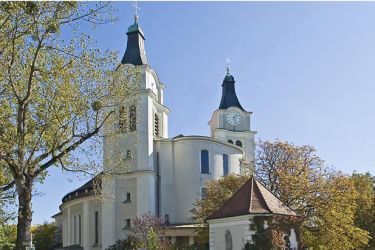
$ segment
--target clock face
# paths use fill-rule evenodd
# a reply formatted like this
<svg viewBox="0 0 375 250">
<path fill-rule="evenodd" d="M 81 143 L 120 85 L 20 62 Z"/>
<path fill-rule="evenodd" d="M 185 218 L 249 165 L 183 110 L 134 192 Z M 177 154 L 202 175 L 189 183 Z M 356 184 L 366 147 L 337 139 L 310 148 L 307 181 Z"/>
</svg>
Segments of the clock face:
<svg viewBox="0 0 375 250">
<path fill-rule="evenodd" d="M 233 126 L 240 124 L 241 120 L 241 115 L 238 111 L 234 110 L 231 110 L 226 113 L 226 119 L 229 124 Z"/>
</svg>

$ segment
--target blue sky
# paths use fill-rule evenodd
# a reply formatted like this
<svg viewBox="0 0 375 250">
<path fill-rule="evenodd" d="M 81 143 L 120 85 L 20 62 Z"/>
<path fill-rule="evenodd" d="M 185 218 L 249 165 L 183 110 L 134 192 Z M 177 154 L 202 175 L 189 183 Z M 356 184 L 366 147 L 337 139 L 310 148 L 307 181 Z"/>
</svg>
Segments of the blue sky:
<svg viewBox="0 0 375 250">
<path fill-rule="evenodd" d="M 221 84 L 224 77 L 227 57 L 231 59 L 231 73 L 235 78 L 238 98 L 245 109 L 252 112 L 252 129 L 258 132 L 257 139 L 286 140 L 298 145 L 311 145 L 316 147 L 319 156 L 325 160 L 327 165 L 347 173 L 369 171 L 375 176 L 374 140 L 375 114 L 375 3 L 323 2 L 140 2 L 140 24 L 146 36 L 146 51 L 150 65 L 157 71 L 161 81 L 166 84 L 165 103 L 171 110 L 169 121 L 169 133 L 171 137 L 180 134 L 190 134 L 209 135 L 208 123 L 213 111 L 218 108 L 221 95 Z M 87 181 L 84 177 L 65 174 L 56 169 L 50 171 L 50 176 L 38 189 L 41 194 L 34 198 L 33 206 L 34 214 L 33 224 L 41 223 L 57 212 L 63 195 Z M 115 2 L 120 20 L 116 23 L 90 32 L 102 49 L 111 49 L 119 51 L 121 57 L 125 50 L 127 27 L 133 23 L 133 9 L 130 2 Z"/>
</svg>

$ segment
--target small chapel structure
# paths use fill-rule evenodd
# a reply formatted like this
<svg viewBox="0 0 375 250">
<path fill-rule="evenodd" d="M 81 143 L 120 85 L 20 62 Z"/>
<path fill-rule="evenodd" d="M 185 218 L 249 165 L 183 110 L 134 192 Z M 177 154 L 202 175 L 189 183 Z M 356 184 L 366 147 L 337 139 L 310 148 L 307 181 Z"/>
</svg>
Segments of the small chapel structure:
<svg viewBox="0 0 375 250">
<path fill-rule="evenodd" d="M 299 216 L 290 208 L 285 205 L 275 196 L 252 176 L 248 181 L 244 183 L 234 195 L 228 200 L 213 214 L 206 219 L 209 226 L 209 250 L 240 250 L 247 249 L 246 245 L 258 243 L 252 238 L 256 234 L 260 237 L 262 242 L 272 243 L 272 233 L 271 229 L 276 231 L 276 229 L 271 228 L 271 224 L 275 224 L 279 218 L 288 223 Z M 276 228 L 279 234 L 275 237 L 281 237 L 281 240 L 286 247 L 282 249 L 295 250 L 301 249 L 298 238 L 298 228 L 291 224 L 287 223 L 281 228 Z M 266 247 L 254 246 L 250 249 L 270 249 Z M 263 232 L 259 236 L 259 231 Z"/>
</svg>

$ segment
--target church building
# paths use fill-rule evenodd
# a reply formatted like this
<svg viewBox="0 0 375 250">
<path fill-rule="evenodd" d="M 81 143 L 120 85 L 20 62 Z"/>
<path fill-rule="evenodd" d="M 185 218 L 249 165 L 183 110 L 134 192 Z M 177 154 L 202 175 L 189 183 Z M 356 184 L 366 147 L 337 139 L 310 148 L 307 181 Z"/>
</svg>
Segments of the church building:
<svg viewBox="0 0 375 250">
<path fill-rule="evenodd" d="M 136 114 L 137 118 L 116 140 L 108 138 L 104 139 L 103 169 L 112 168 L 110 159 L 118 154 L 128 155 L 127 162 L 130 168 L 122 174 L 101 180 L 101 193 L 93 194 L 93 183 L 102 177 L 98 176 L 63 197 L 59 213 L 53 216 L 61 233 L 63 247 L 76 245 L 85 250 L 103 250 L 120 239 L 126 238 L 136 217 L 146 213 L 158 216 L 165 222 L 167 235 L 171 241 L 191 245 L 197 240 L 190 211 L 197 199 L 204 198 L 206 182 L 233 173 L 238 174 L 242 172 L 240 160 L 253 162 L 255 152 L 254 137 L 256 133 L 251 130 L 251 113 L 241 106 L 235 91 L 235 80 L 228 68 L 222 83 L 217 83 L 218 88 L 222 87 L 222 97 L 217 109 L 213 111 L 209 122 L 210 136 L 184 135 L 168 136 L 168 118 L 170 111 L 164 102 L 165 85 L 148 63 L 145 47 L 145 36 L 139 24 L 137 15 L 135 21 L 128 29 L 126 50 L 120 65 L 126 67 L 139 67 L 141 71 L 141 89 L 138 93 L 139 104 L 135 107 L 129 107 L 129 114 Z"/>
</svg>

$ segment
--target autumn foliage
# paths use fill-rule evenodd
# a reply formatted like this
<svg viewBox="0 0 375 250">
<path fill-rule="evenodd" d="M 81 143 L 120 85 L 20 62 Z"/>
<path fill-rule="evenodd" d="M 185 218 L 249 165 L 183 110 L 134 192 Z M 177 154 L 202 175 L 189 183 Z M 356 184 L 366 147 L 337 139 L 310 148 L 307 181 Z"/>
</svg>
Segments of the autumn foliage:
<svg viewBox="0 0 375 250">
<path fill-rule="evenodd" d="M 258 141 L 255 164 L 256 168 L 255 174 L 256 178 L 282 201 L 296 211 L 304 220 L 302 227 L 302 236 L 305 246 L 311 249 L 364 249 L 373 233 L 374 227 L 365 222 L 369 220 L 374 222 L 373 204 L 374 198 L 373 184 L 358 176 L 352 177 L 326 167 L 323 160 L 316 153 L 315 147 L 307 146 L 296 146 L 287 142 Z M 208 235 L 208 229 L 203 220 L 217 210 L 249 177 L 243 176 L 230 175 L 217 180 L 210 181 L 206 184 L 208 197 L 204 200 L 198 200 L 192 212 L 194 220 L 202 225 L 198 230 L 199 236 L 207 241 Z"/>
</svg>

